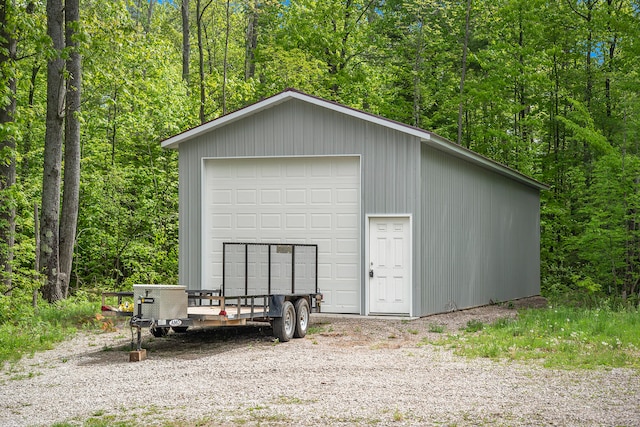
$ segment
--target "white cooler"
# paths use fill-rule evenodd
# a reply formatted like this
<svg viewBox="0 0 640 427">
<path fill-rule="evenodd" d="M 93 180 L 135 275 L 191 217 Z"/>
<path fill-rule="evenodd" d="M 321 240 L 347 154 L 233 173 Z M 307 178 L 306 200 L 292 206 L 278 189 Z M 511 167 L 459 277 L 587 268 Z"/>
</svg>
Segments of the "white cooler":
<svg viewBox="0 0 640 427">
<path fill-rule="evenodd" d="M 149 319 L 182 319 L 187 318 L 188 297 L 185 286 L 173 285 L 137 284 L 134 287 L 134 304 L 136 304 L 133 315 L 137 315 L 138 311 L 137 304 L 139 297 L 152 298 L 154 302 L 142 304 L 142 317 Z"/>
</svg>

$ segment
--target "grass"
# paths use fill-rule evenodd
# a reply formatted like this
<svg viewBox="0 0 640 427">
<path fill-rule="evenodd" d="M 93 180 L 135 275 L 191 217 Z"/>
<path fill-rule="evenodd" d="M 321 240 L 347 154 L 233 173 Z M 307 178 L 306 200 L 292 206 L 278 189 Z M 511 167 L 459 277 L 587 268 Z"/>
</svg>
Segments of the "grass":
<svg viewBox="0 0 640 427">
<path fill-rule="evenodd" d="M 437 324 L 431 323 L 433 324 L 429 324 L 429 326 L 428 331 L 432 333 L 443 333 L 445 329 L 444 325 Z"/>
<path fill-rule="evenodd" d="M 308 400 L 304 400 L 300 398 L 297 397 L 280 395 L 275 401 L 276 403 L 294 405 L 301 405 L 312 401 Z"/>
<path fill-rule="evenodd" d="M 529 309 L 520 311 L 516 319 L 503 318 L 489 325 L 472 321 L 458 334 L 449 335 L 436 343 L 450 346 L 459 354 L 472 357 L 483 357 L 495 359 L 530 360 L 539 360 L 547 367 L 570 369 L 574 368 L 625 367 L 640 369 L 640 314 L 637 309 L 616 311 L 606 308 L 588 309 L 563 306 L 540 309 Z"/>
<path fill-rule="evenodd" d="M 478 320 L 473 319 L 475 320 L 472 320 L 468 321 L 466 327 L 463 329 L 467 332 L 471 333 L 480 331 L 484 329 L 484 323 Z"/>
<path fill-rule="evenodd" d="M 0 324 L 0 368 L 7 362 L 17 361 L 25 355 L 31 355 L 38 351 L 50 349 L 54 344 L 74 335 L 79 328 L 97 328 L 101 322 L 96 316 L 99 311 L 99 304 L 85 301 L 77 302 L 66 300 L 57 305 L 50 305 L 42 303 L 37 310 L 29 309 L 16 310 L 10 319 Z"/>
<path fill-rule="evenodd" d="M 322 333 L 326 331 L 325 324 L 320 324 L 318 325 L 313 325 L 308 327 L 307 331 L 307 335 L 313 335 Z"/>
<path fill-rule="evenodd" d="M 404 420 L 404 414 L 397 409 L 396 409 L 393 414 L 393 421 L 395 422 L 399 422 Z"/>
</svg>

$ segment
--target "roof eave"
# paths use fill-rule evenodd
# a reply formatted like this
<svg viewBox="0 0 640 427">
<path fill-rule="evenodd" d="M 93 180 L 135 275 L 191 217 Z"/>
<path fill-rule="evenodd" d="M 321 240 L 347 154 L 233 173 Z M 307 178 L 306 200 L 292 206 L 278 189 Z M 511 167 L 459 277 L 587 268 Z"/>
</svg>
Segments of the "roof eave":
<svg viewBox="0 0 640 427">
<path fill-rule="evenodd" d="M 540 190 L 549 190 L 549 186 L 525 175 L 500 163 L 479 154 L 475 152 L 436 135 L 432 134 L 433 137 L 429 140 L 423 139 L 422 142 L 434 148 L 452 155 L 458 158 L 469 161 L 486 169 L 492 170 L 501 175 L 508 177 L 528 186 Z"/>
<path fill-rule="evenodd" d="M 196 127 L 185 131 L 161 142 L 161 147 L 169 149 L 177 149 L 180 144 L 197 137 L 209 131 L 229 124 L 246 117 L 269 108 L 290 99 L 296 99 L 300 100 L 357 118 L 416 136 L 422 139 L 428 140 L 432 137 L 429 132 L 390 120 L 322 99 L 293 90 L 287 90 L 271 97 Z"/>
<path fill-rule="evenodd" d="M 432 147 L 473 163 L 515 180 L 538 190 L 549 190 L 548 186 L 517 171 L 430 132 L 398 122 L 348 107 L 343 105 L 290 89 L 288 89 L 280 93 L 191 129 L 185 131 L 161 142 L 161 147 L 169 149 L 177 149 L 183 143 L 210 131 L 224 126 L 282 103 L 290 99 L 296 99 L 341 113 L 356 118 L 392 129 L 417 137 L 423 142 Z"/>
<path fill-rule="evenodd" d="M 224 126 L 283 102 L 291 97 L 292 92 L 283 92 L 266 99 L 210 121 L 203 124 L 180 133 L 161 142 L 161 147 L 169 149 L 177 149 L 180 144 L 195 138 L 214 129 Z"/>
</svg>

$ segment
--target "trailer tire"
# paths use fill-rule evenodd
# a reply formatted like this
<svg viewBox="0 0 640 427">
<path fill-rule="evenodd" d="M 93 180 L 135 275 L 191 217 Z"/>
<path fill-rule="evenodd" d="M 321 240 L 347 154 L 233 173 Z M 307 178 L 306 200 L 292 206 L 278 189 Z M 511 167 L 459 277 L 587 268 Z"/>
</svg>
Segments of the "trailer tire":
<svg viewBox="0 0 640 427">
<path fill-rule="evenodd" d="M 282 316 L 273 319 L 272 326 L 274 336 L 281 342 L 288 342 L 293 337 L 296 330 L 296 312 L 293 304 L 289 301 L 284 301 L 282 308 Z"/>
<path fill-rule="evenodd" d="M 169 328 L 153 327 L 151 327 L 150 331 L 154 337 L 159 338 L 165 337 L 168 333 Z"/>
<path fill-rule="evenodd" d="M 309 323 L 310 317 L 310 310 L 308 302 L 305 298 L 299 298 L 295 303 L 296 321 L 296 325 L 294 334 L 294 338 L 302 338 L 306 335 Z"/>
</svg>

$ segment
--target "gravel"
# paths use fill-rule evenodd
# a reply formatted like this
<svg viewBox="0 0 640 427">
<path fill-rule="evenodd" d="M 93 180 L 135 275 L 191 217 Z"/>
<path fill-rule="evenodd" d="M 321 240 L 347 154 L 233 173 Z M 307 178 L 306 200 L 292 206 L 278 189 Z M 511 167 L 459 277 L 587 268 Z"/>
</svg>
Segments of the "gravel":
<svg viewBox="0 0 640 427">
<path fill-rule="evenodd" d="M 412 320 L 313 315 L 308 337 L 284 343 L 273 342 L 268 325 L 196 330 L 159 339 L 146 334 L 143 346 L 149 351 L 147 361 L 128 363 L 129 328 L 119 324 L 112 332 L 98 333 L 82 332 L 57 347 L 4 367 L 0 374 L 0 426 L 38 426 L 64 422 L 80 426 L 92 417 L 105 424 L 214 426 L 237 425 L 321 426 L 328 425 L 453 425 L 462 426 L 491 425 L 520 426 L 545 425 L 572 426 L 640 426 L 640 374 L 630 369 L 560 370 L 545 369 L 541 364 L 461 358 L 442 346 L 421 344 L 424 338 L 438 338 L 435 325 L 451 333 L 473 319 L 488 322 L 504 316 L 516 316 L 515 310 L 496 305 Z M 529 304 L 544 303 L 534 299 Z"/>
</svg>

